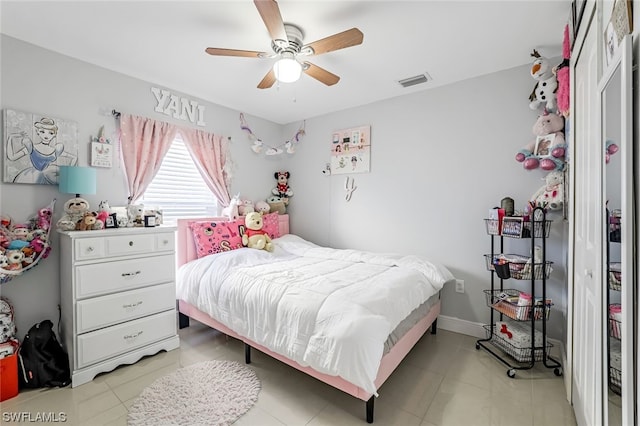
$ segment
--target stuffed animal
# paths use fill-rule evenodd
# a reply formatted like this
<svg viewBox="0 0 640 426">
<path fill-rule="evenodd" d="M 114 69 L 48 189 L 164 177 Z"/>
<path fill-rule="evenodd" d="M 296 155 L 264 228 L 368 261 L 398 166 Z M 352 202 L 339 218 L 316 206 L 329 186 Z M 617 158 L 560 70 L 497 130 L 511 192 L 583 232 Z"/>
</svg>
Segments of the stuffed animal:
<svg viewBox="0 0 640 426">
<path fill-rule="evenodd" d="M 142 204 L 133 205 L 132 203 L 127 206 L 127 212 L 128 218 L 127 227 L 140 227 L 144 226 L 144 205 Z"/>
<path fill-rule="evenodd" d="M 293 192 L 290 188 L 288 182 L 289 177 L 290 179 L 290 173 L 287 171 L 279 171 L 274 173 L 274 176 L 277 181 L 277 186 L 272 189 L 272 194 L 280 197 L 287 207 L 289 201 L 289 197 L 293 197 Z"/>
<path fill-rule="evenodd" d="M 94 229 L 96 222 L 96 212 L 85 212 L 84 216 L 77 222 L 75 230 L 85 231 Z"/>
<path fill-rule="evenodd" d="M 262 200 L 256 202 L 254 206 L 256 211 L 263 214 L 266 214 L 270 212 L 270 206 L 266 201 Z"/>
<path fill-rule="evenodd" d="M 263 229 L 263 218 L 261 214 L 257 212 L 251 212 L 245 216 L 245 232 L 242 237 L 242 243 L 246 247 L 269 251 L 273 251 L 273 244 L 268 234 Z"/>
<path fill-rule="evenodd" d="M 255 209 L 252 201 L 248 199 L 242 199 L 238 205 L 238 210 L 239 216 L 245 216 L 249 213 L 255 211 Z"/>
<path fill-rule="evenodd" d="M 44 207 L 38 211 L 37 220 L 37 228 L 47 231 L 49 230 L 51 224 L 52 214 L 52 209 L 48 207 Z"/>
<path fill-rule="evenodd" d="M 286 206 L 283 200 L 278 196 L 271 196 L 265 201 L 268 203 L 271 212 L 276 212 L 279 214 L 285 214 L 286 212 Z"/>
<path fill-rule="evenodd" d="M 8 270 L 9 262 L 8 258 L 5 253 L 0 253 L 0 269 Z"/>
<path fill-rule="evenodd" d="M 545 207 L 549 210 L 561 210 L 563 207 L 564 194 L 563 187 L 564 179 L 563 172 L 559 171 L 552 171 L 545 176 L 545 184 L 535 192 L 531 198 L 531 201 L 535 203 L 536 206 Z"/>
<path fill-rule="evenodd" d="M 523 163 L 523 167 L 527 170 L 533 170 L 539 168 L 549 171 L 556 170 L 563 170 L 565 162 L 564 158 L 566 146 L 563 132 L 564 126 L 564 118 L 558 114 L 550 113 L 540 115 L 533 126 L 532 131 L 536 138 L 516 154 L 516 161 Z"/>
<path fill-rule="evenodd" d="M 104 229 L 105 227 L 105 223 L 107 219 L 109 216 L 109 212 L 105 210 L 101 210 L 93 213 L 96 215 L 96 222 L 94 226 L 94 229 Z"/>
<path fill-rule="evenodd" d="M 79 198 L 72 198 L 66 202 L 64 207 L 65 213 L 58 221 L 56 225 L 57 229 L 66 231 L 76 230 L 76 225 L 83 217 L 86 212 L 90 211 L 89 203 L 85 199 Z"/>
<path fill-rule="evenodd" d="M 15 271 L 22 269 L 22 262 L 24 258 L 24 253 L 20 250 L 7 250 L 6 255 L 8 262 L 8 266 L 4 269 Z"/>
<path fill-rule="evenodd" d="M 529 97 L 530 102 L 529 107 L 534 110 L 543 105 L 546 112 L 556 112 L 557 106 L 556 92 L 558 83 L 552 67 L 548 59 L 542 56 L 534 49 L 531 55 L 535 59 L 530 70 L 531 75 L 537 82 L 532 92 Z"/>
<path fill-rule="evenodd" d="M 240 194 L 236 194 L 236 195 L 232 197 L 228 206 L 223 208 L 221 214 L 226 217 L 231 221 L 238 219 L 240 215 L 239 212 L 239 206 L 241 203 L 240 198 Z"/>
<path fill-rule="evenodd" d="M 107 212 L 107 214 L 111 214 L 112 213 L 110 205 L 108 201 L 106 200 L 101 200 L 99 204 L 98 210 Z"/>
<path fill-rule="evenodd" d="M 558 113 L 562 114 L 565 118 L 569 116 L 570 110 L 570 68 L 569 70 L 571 50 L 569 35 L 569 26 L 565 24 L 563 39 L 563 61 L 555 68 L 555 72 L 558 86 L 556 91 Z"/>
<path fill-rule="evenodd" d="M 31 265 L 35 260 L 37 254 L 35 250 L 32 246 L 29 246 L 25 247 L 21 250 L 24 255 L 22 262 L 23 269 Z"/>
</svg>

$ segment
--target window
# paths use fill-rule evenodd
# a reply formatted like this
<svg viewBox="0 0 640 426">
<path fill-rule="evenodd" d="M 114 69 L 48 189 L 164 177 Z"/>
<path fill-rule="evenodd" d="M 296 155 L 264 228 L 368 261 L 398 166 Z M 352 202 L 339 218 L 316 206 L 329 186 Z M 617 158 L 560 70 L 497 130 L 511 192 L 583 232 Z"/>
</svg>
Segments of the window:
<svg viewBox="0 0 640 426">
<path fill-rule="evenodd" d="M 145 209 L 160 208 L 163 212 L 163 223 L 169 225 L 175 225 L 178 218 L 184 218 L 210 216 L 217 216 L 217 201 L 203 180 L 181 138 L 179 133 L 174 140 L 163 161 L 159 171 L 145 192 L 141 202 L 145 205 Z"/>
</svg>

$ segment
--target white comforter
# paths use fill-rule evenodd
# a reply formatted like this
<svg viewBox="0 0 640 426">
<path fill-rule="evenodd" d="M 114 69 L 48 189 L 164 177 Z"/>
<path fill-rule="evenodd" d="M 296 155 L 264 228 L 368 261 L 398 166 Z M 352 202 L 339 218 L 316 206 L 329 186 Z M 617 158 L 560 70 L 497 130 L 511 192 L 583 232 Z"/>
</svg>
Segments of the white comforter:
<svg viewBox="0 0 640 426">
<path fill-rule="evenodd" d="M 177 297 L 190 303 L 239 334 L 297 362 L 323 373 L 339 376 L 371 393 L 376 394 L 375 380 L 386 340 L 392 330 L 417 307 L 442 288 L 453 276 L 446 268 L 418 256 L 386 255 L 353 250 L 342 250 L 320 247 L 297 236 L 289 234 L 274 240 L 274 252 L 244 248 L 205 257 L 185 264 L 178 271 Z"/>
</svg>

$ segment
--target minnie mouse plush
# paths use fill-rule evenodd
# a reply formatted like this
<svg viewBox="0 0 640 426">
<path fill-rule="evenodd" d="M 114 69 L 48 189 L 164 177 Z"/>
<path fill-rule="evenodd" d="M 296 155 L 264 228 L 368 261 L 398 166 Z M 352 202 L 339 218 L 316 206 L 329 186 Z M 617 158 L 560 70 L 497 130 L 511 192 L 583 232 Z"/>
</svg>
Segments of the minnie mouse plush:
<svg viewBox="0 0 640 426">
<path fill-rule="evenodd" d="M 277 181 L 277 186 L 272 189 L 272 194 L 277 196 L 281 198 L 285 205 L 288 205 L 289 197 L 293 196 L 293 192 L 288 185 L 288 180 L 291 174 L 287 171 L 279 171 L 274 173 L 274 176 Z"/>
</svg>

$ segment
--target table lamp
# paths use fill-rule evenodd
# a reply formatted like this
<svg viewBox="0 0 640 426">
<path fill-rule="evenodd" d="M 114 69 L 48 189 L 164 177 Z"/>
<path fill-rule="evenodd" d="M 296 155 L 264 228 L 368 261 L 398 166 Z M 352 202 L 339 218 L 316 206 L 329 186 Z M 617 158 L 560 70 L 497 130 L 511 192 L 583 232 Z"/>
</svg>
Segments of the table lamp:
<svg viewBox="0 0 640 426">
<path fill-rule="evenodd" d="M 59 180 L 58 184 L 60 192 L 64 193 L 75 194 L 75 198 L 79 198 L 81 194 L 96 194 L 96 172 L 95 168 L 74 166 L 60 166 L 59 171 Z"/>
</svg>

